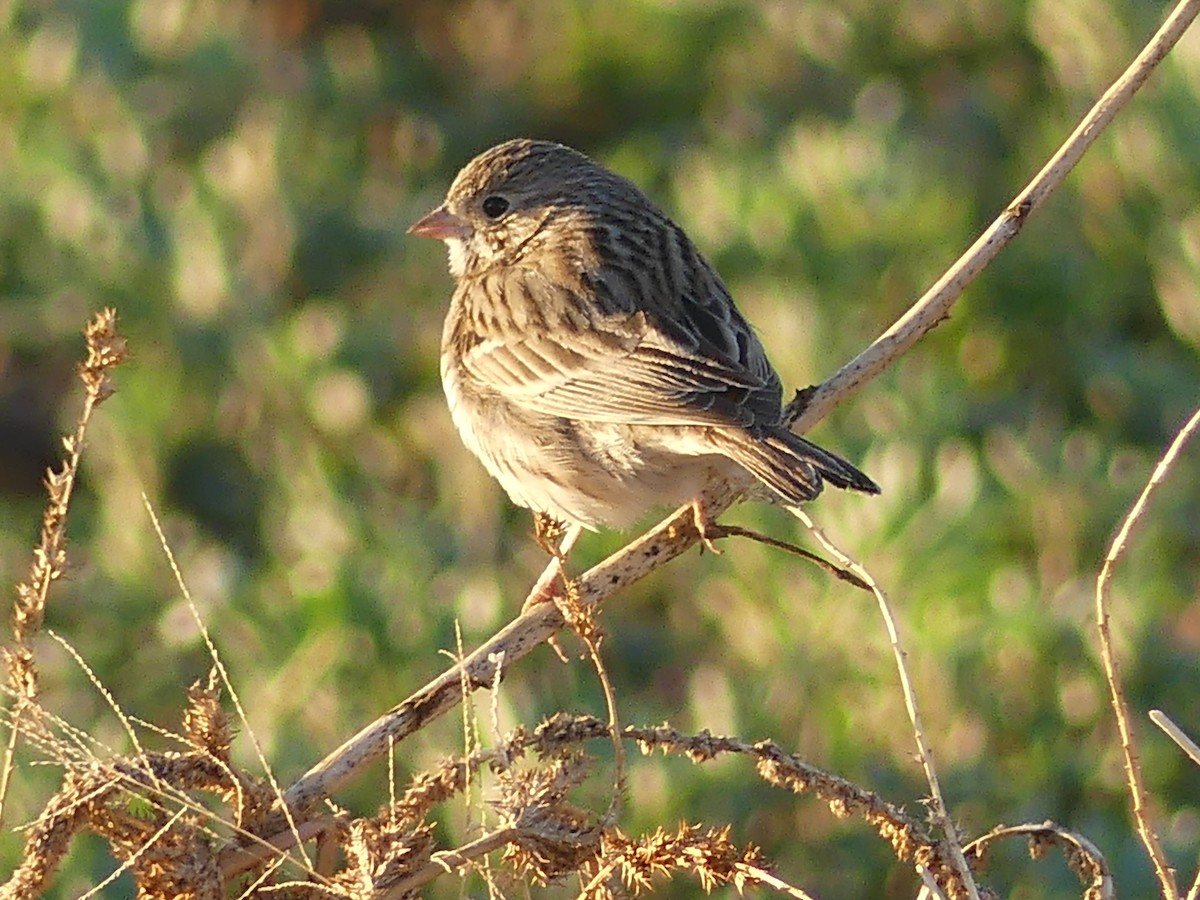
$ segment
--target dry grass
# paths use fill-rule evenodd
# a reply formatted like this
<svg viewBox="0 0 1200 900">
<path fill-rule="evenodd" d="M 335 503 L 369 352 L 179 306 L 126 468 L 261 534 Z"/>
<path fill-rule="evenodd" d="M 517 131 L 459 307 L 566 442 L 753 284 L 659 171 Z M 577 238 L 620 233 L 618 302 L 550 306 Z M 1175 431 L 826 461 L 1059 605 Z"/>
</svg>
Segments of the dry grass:
<svg viewBox="0 0 1200 900">
<path fill-rule="evenodd" d="M 600 898 L 636 895 L 666 878 L 692 877 L 702 889 L 759 887 L 799 898 L 809 895 L 777 877 L 755 847 L 736 844 L 726 823 L 663 823 L 646 835 L 629 836 L 618 825 L 626 787 L 623 762 L 626 743 L 701 764 L 720 756 L 741 758 L 765 784 L 819 801 L 836 817 L 857 819 L 889 845 L 899 866 L 918 872 L 926 897 L 994 897 L 977 882 L 987 848 L 1003 838 L 1022 837 L 1035 857 L 1058 846 L 1090 899 L 1114 896 L 1108 864 L 1087 838 L 1049 822 L 998 828 L 963 845 L 939 790 L 930 737 L 925 735 L 897 619 L 867 570 L 834 549 L 838 576 L 873 590 L 884 613 L 931 798 L 930 823 L 914 820 L 897 804 L 798 757 L 777 743 L 618 725 L 619 698 L 608 681 L 603 658 L 602 602 L 697 543 L 689 510 L 682 511 L 583 575 L 568 582 L 554 559 L 517 620 L 284 788 L 260 752 L 261 773 L 246 772 L 232 761 L 235 729 L 255 739 L 212 641 L 213 674 L 187 690 L 173 751 L 145 751 L 135 722 L 93 677 L 126 729 L 128 749 L 110 752 L 52 713 L 39 695 L 37 661 L 30 642 L 40 631 L 51 588 L 65 572 L 67 519 L 87 430 L 97 406 L 113 393 L 111 370 L 126 357 L 114 311 L 104 311 L 87 326 L 87 359 L 80 369 L 86 400 L 61 468 L 47 475 L 48 505 L 28 579 L 17 587 L 12 644 L 6 650 L 9 735 L 0 780 L 0 821 L 16 769 L 15 752 L 20 744 L 62 770 L 61 785 L 25 830 L 25 850 L 0 897 L 33 898 L 48 890 L 75 837 L 87 831 L 103 838 L 119 866 L 93 893 L 128 871 L 144 897 L 414 897 L 434 881 L 480 872 L 495 897 L 512 886 L 576 883 L 577 897 Z M 466 716 L 464 751 L 413 777 L 404 790 L 387 784 L 387 799 L 373 816 L 355 818 L 331 805 L 336 787 L 481 688 L 497 688 L 506 671 L 566 626 L 581 638 L 607 698 L 607 720 L 561 714 L 478 747 L 479 727 Z M 1186 2 L 1048 166 L 949 275 L 869 350 L 807 397 L 797 421 L 805 428 L 884 369 L 940 321 L 962 287 L 1006 243 L 1148 75 L 1197 12 L 1198 3 Z M 1179 889 L 1155 838 L 1112 643 L 1106 584 L 1153 487 L 1162 482 L 1198 419 L 1180 433 L 1121 529 L 1096 585 L 1099 634 L 1124 751 L 1138 833 L 1155 865 L 1163 897 L 1175 900 Z M 472 786 L 486 776 L 489 794 L 476 837 L 458 846 L 441 846 L 434 822 L 446 803 L 469 803 Z M 602 810 L 580 802 L 582 787 L 606 776 L 613 787 Z M 715 485 L 706 505 L 715 515 L 737 500 L 740 485 Z M 588 748 L 597 741 L 613 742 L 616 752 L 610 772 Z"/>
</svg>

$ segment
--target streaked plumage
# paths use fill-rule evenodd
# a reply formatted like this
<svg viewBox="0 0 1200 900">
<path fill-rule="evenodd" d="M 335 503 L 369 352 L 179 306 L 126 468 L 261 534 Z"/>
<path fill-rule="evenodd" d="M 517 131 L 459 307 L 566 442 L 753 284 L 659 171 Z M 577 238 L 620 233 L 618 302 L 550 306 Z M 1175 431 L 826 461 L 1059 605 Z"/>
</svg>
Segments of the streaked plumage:
<svg viewBox="0 0 1200 900">
<path fill-rule="evenodd" d="M 785 506 L 814 499 L 824 482 L 876 494 L 876 484 L 848 462 L 791 433 L 782 422 L 782 386 L 756 335 L 736 308 L 724 284 L 683 232 L 631 183 L 574 150 L 550 142 L 512 140 L 482 153 L 460 170 L 443 204 L 413 226 L 411 232 L 445 241 L 456 286 L 444 327 L 440 370 L 452 417 L 464 441 L 517 504 L 569 524 L 624 526 L 654 507 L 682 504 L 694 499 L 714 471 L 730 475 L 739 467 L 750 472 Z"/>
</svg>

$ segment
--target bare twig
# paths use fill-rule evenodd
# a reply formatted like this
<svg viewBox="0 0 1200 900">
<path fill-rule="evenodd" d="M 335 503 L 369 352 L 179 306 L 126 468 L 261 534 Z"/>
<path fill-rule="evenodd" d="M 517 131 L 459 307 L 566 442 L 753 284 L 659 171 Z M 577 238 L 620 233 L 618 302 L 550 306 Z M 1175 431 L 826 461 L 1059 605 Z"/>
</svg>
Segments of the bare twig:
<svg viewBox="0 0 1200 900">
<path fill-rule="evenodd" d="M 802 434 L 889 367 L 927 333 L 948 317 L 950 309 L 966 287 L 1019 232 L 1032 213 L 1063 181 L 1089 147 L 1129 101 L 1182 36 L 1200 11 L 1200 0 L 1181 0 L 1143 50 L 1090 110 L 1071 135 L 1037 175 L 944 275 L 892 326 L 870 346 L 815 389 L 798 396 L 791 411 L 797 416 L 793 427 Z"/>
<path fill-rule="evenodd" d="M 470 654 L 333 751 L 287 790 L 284 797 L 291 810 L 304 811 L 386 751 L 389 739 L 397 743 L 461 701 L 463 677 L 472 690 L 494 686 L 500 659 L 508 669 L 565 625 L 562 615 L 554 603 L 531 603 L 524 613 Z M 580 605 L 589 609 L 688 550 L 696 541 L 690 507 L 686 507 L 655 528 L 573 581 L 574 593 Z M 733 497 L 733 487 L 718 483 L 711 495 L 726 508 Z"/>
<path fill-rule="evenodd" d="M 1172 720 L 1160 710 L 1155 709 L 1149 712 L 1150 719 L 1174 741 L 1187 755 L 1195 764 L 1200 765 L 1200 747 Z"/>
<path fill-rule="evenodd" d="M 145 751 L 129 718 L 109 689 L 102 682 L 75 647 L 52 630 L 47 630 L 49 635 L 74 661 L 106 703 L 121 724 L 147 776 L 153 782 L 156 789 L 162 790 L 166 787 L 159 783 Z"/>
<path fill-rule="evenodd" d="M 952 268 L 897 322 L 861 354 L 810 393 L 792 412 L 797 416 L 793 427 L 799 432 L 806 431 L 898 359 L 945 316 L 962 291 L 1012 238 L 1042 201 L 1061 183 L 1067 173 L 1173 46 L 1200 10 L 1200 0 L 1182 0 L 1157 34 L 1037 176 Z M 472 689 L 493 685 L 497 672 L 496 659 L 510 667 L 564 626 L 562 616 L 552 603 L 536 603 L 456 666 L 439 676 L 337 748 L 290 787 L 284 796 L 287 807 L 301 814 L 384 752 L 391 742 L 398 742 L 461 701 L 463 676 Z M 698 540 L 690 508 L 685 507 L 575 581 L 581 604 L 596 605 L 688 550 Z M 706 490 L 701 502 L 714 520 L 739 498 L 747 483 L 716 482 Z M 277 815 L 269 824 L 277 830 L 282 820 Z M 539 587 L 549 591 L 552 578 Z"/>
<path fill-rule="evenodd" d="M 837 562 L 840 567 L 851 572 L 870 588 L 876 599 L 887 630 L 918 751 L 918 757 L 929 785 L 932 815 L 944 834 L 963 889 L 972 900 L 979 900 L 979 894 L 963 852 L 958 834 L 941 791 L 931 748 L 927 742 L 916 696 L 907 665 L 907 653 L 904 648 L 897 619 L 884 592 L 865 568 L 842 551 L 824 534 L 804 511 L 798 508 L 790 508 L 790 512 L 803 523 L 813 536 Z M 948 890 L 949 896 L 957 896 L 959 886 L 955 885 Z"/>
<path fill-rule="evenodd" d="M 459 869 L 511 842 L 518 836 L 519 828 L 504 828 L 484 835 L 458 848 L 434 853 L 429 861 L 418 871 L 407 876 L 379 894 L 380 900 L 413 896 L 413 892 L 431 882 L 439 876 Z"/>
<path fill-rule="evenodd" d="M 1107 861 L 1101 852 L 1090 840 L 1079 834 L 1065 829 L 1050 820 L 1039 824 L 1026 824 L 1014 826 L 1001 826 L 973 841 L 965 847 L 965 852 L 978 859 L 983 859 L 990 845 L 999 840 L 1016 836 L 1029 838 L 1030 852 L 1035 858 L 1042 856 L 1049 846 L 1058 846 L 1063 850 L 1069 865 L 1088 889 L 1087 900 L 1110 900 L 1116 895 L 1112 877 Z"/>
<path fill-rule="evenodd" d="M 799 888 L 789 884 L 761 867 L 743 865 L 747 881 L 754 882 L 770 887 L 781 893 L 799 900 L 815 900 L 811 895 Z"/>
<path fill-rule="evenodd" d="M 812 552 L 789 542 L 766 535 L 756 531 L 738 526 L 729 526 L 711 522 L 706 528 L 706 536 L 710 539 L 720 539 L 728 537 L 742 537 L 786 552 L 811 562 L 830 575 L 853 585 L 864 591 L 870 592 L 870 587 L 851 572 L 837 567 Z"/>
<path fill-rule="evenodd" d="M 918 866 L 917 871 L 922 883 L 921 889 L 917 895 L 917 900 L 947 900 L 945 893 L 944 893 L 931 872 L 923 866 Z"/>
<path fill-rule="evenodd" d="M 614 823 L 618 820 L 622 801 L 627 787 L 627 762 L 624 745 L 619 734 L 620 727 L 615 692 L 600 652 L 602 637 L 595 629 L 577 629 L 577 633 L 586 646 L 590 660 L 596 673 L 605 701 L 608 718 L 608 729 L 611 735 L 614 753 L 613 795 L 603 821 L 606 825 Z"/>
<path fill-rule="evenodd" d="M 1113 646 L 1109 606 L 1111 580 L 1116 563 L 1123 555 L 1133 529 L 1141 518 L 1153 493 L 1166 477 L 1182 449 L 1200 426 L 1200 409 L 1198 409 L 1175 437 L 1156 467 L 1145 487 L 1125 518 L 1109 549 L 1096 582 L 1095 609 L 1102 658 L 1112 706 L 1121 738 L 1128 787 L 1133 803 L 1133 813 L 1138 833 L 1151 859 L 1164 896 L 1170 900 L 1179 897 L 1174 870 L 1170 867 L 1149 817 L 1147 796 L 1138 757 L 1136 735 L 1121 684 L 1120 666 Z"/>
<path fill-rule="evenodd" d="M 178 588 L 182 594 L 221 681 L 227 692 L 266 776 L 277 797 L 283 798 L 283 794 L 259 741 L 250 723 L 237 692 L 184 579 L 157 515 L 144 491 L 142 501 L 170 567 Z M 282 811 L 290 830 L 298 836 L 298 825 L 286 805 Z M 313 866 L 301 841 L 297 839 L 296 846 L 302 857 L 305 868 L 312 870 Z"/>
</svg>

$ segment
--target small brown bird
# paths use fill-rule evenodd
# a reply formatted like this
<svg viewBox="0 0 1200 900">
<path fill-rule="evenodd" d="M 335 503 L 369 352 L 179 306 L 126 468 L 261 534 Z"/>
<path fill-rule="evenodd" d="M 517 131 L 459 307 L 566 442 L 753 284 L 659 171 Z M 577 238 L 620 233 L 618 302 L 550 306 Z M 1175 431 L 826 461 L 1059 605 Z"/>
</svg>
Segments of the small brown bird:
<svg viewBox="0 0 1200 900">
<path fill-rule="evenodd" d="M 816 498 L 824 483 L 874 494 L 879 486 L 850 463 L 792 433 L 783 421 L 781 383 L 754 332 L 736 308 L 722 281 L 680 228 L 631 183 L 578 152 L 556 143 L 518 139 L 495 146 L 470 161 L 457 175 L 443 204 L 411 226 L 410 233 L 445 241 L 456 287 L 444 325 L 440 370 L 452 417 L 465 443 L 518 505 L 565 524 L 626 526 L 654 507 L 692 503 L 701 534 L 707 520 L 695 499 L 712 475 L 748 471 L 785 507 Z"/>
</svg>

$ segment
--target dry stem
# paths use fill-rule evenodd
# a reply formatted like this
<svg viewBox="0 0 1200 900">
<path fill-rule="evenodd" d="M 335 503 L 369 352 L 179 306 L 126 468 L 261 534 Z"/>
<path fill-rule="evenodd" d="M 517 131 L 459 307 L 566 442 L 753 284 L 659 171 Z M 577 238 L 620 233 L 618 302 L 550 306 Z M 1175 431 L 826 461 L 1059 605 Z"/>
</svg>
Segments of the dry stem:
<svg viewBox="0 0 1200 900">
<path fill-rule="evenodd" d="M 842 568 L 852 573 L 866 584 L 875 597 L 888 634 L 918 752 L 918 756 L 929 787 L 932 815 L 945 835 L 948 848 L 963 889 L 972 900 L 979 900 L 979 893 L 961 846 L 961 842 L 942 793 L 931 749 L 927 741 L 915 691 L 907 664 L 907 655 L 900 633 L 900 626 L 886 595 L 866 569 L 834 544 L 803 510 L 792 507 L 791 512 L 805 525 L 813 536 L 834 558 Z M 955 897 L 959 884 L 950 885 L 950 895 Z"/>
<path fill-rule="evenodd" d="M 950 270 L 908 312 L 866 350 L 792 407 L 797 431 L 805 431 L 888 367 L 945 317 L 964 288 L 1020 230 L 1026 220 L 1063 179 L 1102 130 L 1144 82 L 1200 10 L 1200 0 L 1183 0 L 1138 58 L 1101 99 L 1055 156 Z M 312 833 L 312 823 L 292 822 L 291 812 L 307 816 L 315 802 L 357 773 L 364 765 L 480 687 L 494 687 L 508 668 L 564 626 L 563 614 L 554 604 L 535 604 L 495 637 L 331 754 L 284 793 L 284 806 L 259 833 L 280 835 L 280 845 L 299 843 Z M 0 777 L 0 817 L 11 776 L 13 755 L 24 710 L 36 709 L 37 677 L 26 642 L 40 628 L 49 586 L 62 575 L 65 558 L 65 521 L 86 428 L 94 407 L 112 392 L 107 370 L 124 359 L 124 343 L 115 330 L 115 314 L 106 310 L 88 328 L 89 359 L 81 371 L 88 397 L 76 433 L 64 441 L 68 456 L 61 471 L 47 476 L 50 503 L 29 580 L 19 587 L 14 612 L 15 649 L 6 655 L 13 702 L 10 737 Z M 1149 495 L 1200 418 L 1199 412 L 1176 439 L 1121 529 L 1097 582 L 1097 614 L 1114 709 L 1118 719 L 1138 827 L 1167 898 L 1178 897 L 1174 879 L 1145 813 L 1146 800 L 1111 641 L 1107 602 L 1112 569 Z M 698 539 L 688 507 L 574 581 L 573 599 L 581 616 L 589 616 L 598 604 L 690 548 Z M 863 813 L 893 844 L 899 856 L 936 875 L 942 885 L 962 877 L 965 890 L 976 896 L 925 747 L 921 744 L 939 821 L 948 837 L 945 845 L 923 837 L 905 820 L 867 804 Z M 726 751 L 755 753 L 764 778 L 797 791 L 813 789 L 814 776 L 803 764 L 769 744 L 748 745 L 704 735 L 691 739 L 657 729 L 643 737 L 650 746 L 685 746 L 694 758 Z M 714 519 L 739 498 L 743 483 L 711 485 L 702 502 Z M 731 883 L 749 880 L 760 870 L 749 856 L 724 860 Z M 228 866 L 245 845 L 227 847 L 219 861 Z M 834 792 L 828 800 L 833 809 L 847 808 L 847 796 Z M 920 744 L 922 729 L 909 690 L 910 711 Z M 217 765 L 213 780 L 225 779 L 230 771 Z M 908 680 L 892 624 L 903 681 Z M 141 855 L 153 852 L 153 840 L 142 844 Z M 121 772 L 124 778 L 146 777 L 145 772 Z M 507 830 L 518 836 L 528 832 L 515 825 Z M 719 839 L 712 848 L 725 852 Z M 70 819 L 76 807 L 63 810 Z M 154 778 L 166 777 L 155 767 Z"/>
<path fill-rule="evenodd" d="M 1177 900 L 1178 888 L 1174 871 L 1170 867 L 1149 817 L 1147 796 L 1138 757 L 1136 735 L 1121 685 L 1120 666 L 1113 646 L 1109 607 L 1111 580 L 1116 563 L 1123 555 L 1133 529 L 1147 508 L 1150 497 L 1168 474 L 1182 449 L 1200 425 L 1200 410 L 1197 410 L 1176 436 L 1159 462 L 1143 490 L 1124 520 L 1108 551 L 1096 583 L 1095 610 L 1102 658 L 1112 706 L 1120 734 L 1128 787 L 1133 803 L 1133 812 L 1138 834 L 1150 857 L 1164 896 L 1169 900 Z"/>
<path fill-rule="evenodd" d="M 59 471 L 48 470 L 45 483 L 49 497 L 41 532 L 28 579 L 17 586 L 17 596 L 13 606 L 13 647 L 3 650 L 13 702 L 10 731 L 0 772 L 0 827 L 1 831 L 22 716 L 28 711 L 37 712 L 38 676 L 28 641 L 41 630 L 50 586 L 64 574 L 66 562 L 66 525 L 70 501 L 78 472 L 87 429 L 95 408 L 113 393 L 110 370 L 123 363 L 127 354 L 125 339 L 117 330 L 117 315 L 114 309 L 106 309 L 95 315 L 85 328 L 87 356 L 78 371 L 85 388 L 85 403 L 73 434 L 62 439 L 67 456 Z"/>
<path fill-rule="evenodd" d="M 1038 824 L 1027 824 L 1015 826 L 1001 826 L 971 842 L 965 849 L 973 858 L 983 859 L 990 845 L 998 840 L 1017 836 L 1029 839 L 1031 857 L 1040 858 L 1050 846 L 1059 846 L 1063 851 L 1070 867 L 1087 887 L 1086 900 L 1111 900 L 1116 896 L 1110 869 L 1101 851 L 1089 839 L 1049 821 Z"/>
<path fill-rule="evenodd" d="M 965 288 L 1019 232 L 1031 214 L 1063 181 L 1089 147 L 1129 101 L 1183 35 L 1200 10 L 1200 0 L 1181 0 L 1138 56 L 1089 111 L 1079 125 L 1033 180 L 934 285 L 890 328 L 871 345 L 823 383 L 798 397 L 792 408 L 797 432 L 803 433 L 828 415 L 830 411 L 888 368 L 914 344 L 949 315 L 949 311 Z"/>
<path fill-rule="evenodd" d="M 793 426 L 800 432 L 807 431 L 839 404 L 885 370 L 946 316 L 961 292 L 1017 233 L 1029 216 L 1055 188 L 1183 34 L 1200 9 L 1200 0 L 1182 0 L 1130 67 L 1102 97 L 1049 162 L 989 228 L 913 307 L 870 347 L 807 395 Z M 537 603 L 453 668 L 432 681 L 341 745 L 292 785 L 284 797 L 289 808 L 301 812 L 352 777 L 388 748 L 460 702 L 464 680 L 473 690 L 492 685 L 498 672 L 494 660 L 503 659 L 508 668 L 563 627 L 563 617 L 550 603 Z M 698 540 L 690 507 L 679 511 L 576 580 L 580 603 L 585 607 L 598 604 L 689 549 Z M 745 485 L 721 482 L 710 485 L 701 502 L 714 520 L 739 498 Z"/>
<path fill-rule="evenodd" d="M 1150 719 L 1176 743 L 1195 764 L 1200 765 L 1200 747 L 1172 720 L 1160 710 L 1151 710 L 1149 714 Z"/>
</svg>

